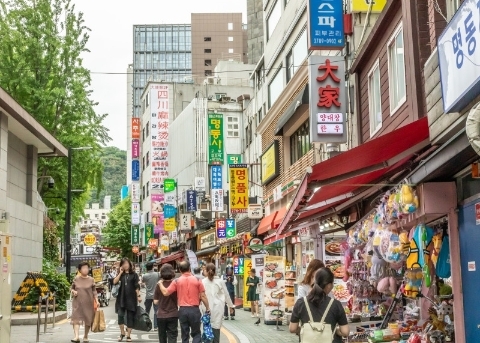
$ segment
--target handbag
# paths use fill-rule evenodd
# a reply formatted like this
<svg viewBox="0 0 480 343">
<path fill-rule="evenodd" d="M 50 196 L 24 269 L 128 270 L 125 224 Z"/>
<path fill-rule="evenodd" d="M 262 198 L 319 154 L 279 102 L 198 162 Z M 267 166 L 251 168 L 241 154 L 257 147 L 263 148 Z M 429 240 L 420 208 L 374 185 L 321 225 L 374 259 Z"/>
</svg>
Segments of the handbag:
<svg viewBox="0 0 480 343">
<path fill-rule="evenodd" d="M 95 310 L 95 315 L 91 330 L 95 333 L 102 332 L 104 332 L 106 328 L 104 313 L 102 310 L 97 310 L 96 312 Z"/>
<path fill-rule="evenodd" d="M 259 295 L 263 294 L 262 293 L 262 286 L 259 282 L 259 284 L 257 284 L 256 290 L 256 294 Z"/>
<path fill-rule="evenodd" d="M 72 317 L 73 311 L 73 304 L 71 292 L 70 293 L 70 297 L 67 301 L 66 299 L 66 305 L 67 319 L 70 319 Z"/>
<path fill-rule="evenodd" d="M 113 298 L 117 298 L 119 293 L 119 290 L 121 285 L 121 281 L 120 280 L 117 284 L 113 285 L 111 292 L 111 295 Z"/>
<path fill-rule="evenodd" d="M 145 310 L 140 306 L 137 306 L 136 312 L 135 314 L 133 327 L 132 329 L 140 331 L 144 331 L 148 332 L 152 330 L 152 322 L 149 316 Z"/>
<path fill-rule="evenodd" d="M 444 278 L 448 278 L 452 275 L 451 274 L 450 251 L 448 235 L 444 235 L 442 244 L 438 257 L 436 268 L 436 273 L 438 277 Z"/>
<path fill-rule="evenodd" d="M 330 324 L 324 322 L 334 300 L 335 299 L 331 298 L 327 307 L 320 321 L 321 322 L 314 322 L 313 319 L 308 302 L 306 297 L 304 297 L 304 301 L 308 314 L 309 318 L 309 322 L 303 324 L 301 329 L 300 336 L 302 343 L 332 343 L 333 339 L 333 333 Z"/>
</svg>

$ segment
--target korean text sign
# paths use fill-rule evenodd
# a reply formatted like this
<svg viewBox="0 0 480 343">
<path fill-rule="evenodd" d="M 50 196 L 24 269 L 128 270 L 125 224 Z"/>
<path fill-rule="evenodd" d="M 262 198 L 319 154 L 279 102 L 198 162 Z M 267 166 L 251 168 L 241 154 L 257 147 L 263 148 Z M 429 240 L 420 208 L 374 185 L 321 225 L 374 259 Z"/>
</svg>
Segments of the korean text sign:
<svg viewBox="0 0 480 343">
<path fill-rule="evenodd" d="M 151 216 L 154 227 L 154 231 L 156 234 L 160 234 L 164 232 L 164 194 L 158 193 L 151 193 Z"/>
<path fill-rule="evenodd" d="M 223 184 L 222 175 L 222 166 L 211 166 L 211 188 L 214 189 L 223 189 L 222 184 Z"/>
<path fill-rule="evenodd" d="M 132 203 L 131 206 L 131 224 L 134 225 L 139 225 L 140 223 L 140 204 L 138 203 Z"/>
<path fill-rule="evenodd" d="M 344 36 L 343 4 L 343 0 L 308 0 L 308 48 L 311 50 L 328 50 L 343 49 L 345 41 Z"/>
<path fill-rule="evenodd" d="M 145 244 L 149 244 L 147 243 L 151 240 L 150 239 L 154 238 L 154 228 L 152 223 L 148 223 L 144 225 L 146 226 L 145 227 L 144 240 Z"/>
<path fill-rule="evenodd" d="M 187 211 L 192 212 L 197 210 L 197 194 L 195 190 L 187 190 L 186 195 Z"/>
<path fill-rule="evenodd" d="M 151 178 L 150 182 L 152 190 L 159 190 L 162 188 L 164 179 L 169 177 L 168 167 L 169 165 L 169 154 L 168 150 L 169 140 L 169 85 L 161 84 L 163 85 L 152 85 L 150 90 L 151 110 L 150 127 L 151 125 L 151 149 Z"/>
<path fill-rule="evenodd" d="M 480 2 L 477 0 L 464 0 L 462 4 L 443 32 L 438 41 L 438 52 L 441 80 L 444 109 L 445 113 L 458 112 L 463 109 L 480 94 L 480 53 L 478 49 L 480 44 Z"/>
<path fill-rule="evenodd" d="M 131 133 L 132 135 L 132 139 L 138 139 L 140 138 L 141 128 L 141 123 L 140 118 L 134 117 L 132 120 L 131 125 L 132 125 L 131 129 L 132 129 Z"/>
<path fill-rule="evenodd" d="M 345 68 L 343 59 L 338 57 L 328 56 L 320 56 L 317 55 L 309 57 L 309 69 L 310 99 L 311 103 L 310 110 L 310 120 L 311 142 L 336 143 L 343 143 L 347 141 L 345 122 L 346 108 Z"/>
<path fill-rule="evenodd" d="M 209 143 L 208 158 L 209 164 L 220 164 L 220 165 L 224 163 L 224 147 L 223 124 L 223 114 L 209 113 L 208 116 L 208 137 Z"/>
<path fill-rule="evenodd" d="M 248 166 L 245 164 L 239 164 L 235 165 L 229 165 L 230 185 L 230 192 L 229 197 L 231 213 L 245 213 L 248 211 L 249 199 L 249 187 Z"/>
<path fill-rule="evenodd" d="M 224 193 L 223 189 L 212 189 L 211 192 L 212 201 L 211 208 L 212 212 L 223 212 L 224 208 L 224 201 L 223 196 L 224 198 Z"/>
</svg>

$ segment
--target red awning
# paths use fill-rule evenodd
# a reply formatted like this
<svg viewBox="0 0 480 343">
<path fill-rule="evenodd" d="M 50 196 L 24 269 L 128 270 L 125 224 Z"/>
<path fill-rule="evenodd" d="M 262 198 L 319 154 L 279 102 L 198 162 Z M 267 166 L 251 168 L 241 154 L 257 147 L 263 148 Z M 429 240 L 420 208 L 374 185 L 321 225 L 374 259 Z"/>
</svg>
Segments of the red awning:
<svg viewBox="0 0 480 343">
<path fill-rule="evenodd" d="M 272 229 L 273 229 L 272 224 L 276 214 L 276 211 L 265 217 L 261 220 L 257 230 L 257 235 L 260 235 L 265 233 Z"/>
<path fill-rule="evenodd" d="M 275 233 L 266 237 L 264 240 L 263 244 L 266 245 L 268 245 L 272 243 L 290 236 L 294 233 L 291 232 L 288 232 L 288 233 L 280 235 L 277 238 L 277 234 Z"/>
<path fill-rule="evenodd" d="M 167 256 L 164 257 L 160 259 L 160 263 L 162 264 L 171 262 L 179 259 L 183 259 L 184 257 L 184 252 L 182 251 L 178 252 L 176 252 Z"/>
<path fill-rule="evenodd" d="M 287 211 L 286 207 L 284 207 L 277 211 L 273 221 L 273 229 L 279 228 L 278 227 L 281 223 L 283 219 L 284 218 Z"/>
<path fill-rule="evenodd" d="M 323 162 L 313 165 L 311 173 L 306 175 L 307 185 L 303 186 L 303 180 L 296 194 L 290 209 L 279 226 L 277 232 L 277 237 L 285 232 L 286 227 L 291 223 L 323 212 L 327 209 L 342 203 L 354 197 L 359 188 L 367 186 L 379 180 L 387 174 L 402 167 L 414 154 L 429 144 L 428 118 L 423 118 L 394 131 L 381 136 Z M 306 205 L 299 208 L 299 204 Z"/>
</svg>

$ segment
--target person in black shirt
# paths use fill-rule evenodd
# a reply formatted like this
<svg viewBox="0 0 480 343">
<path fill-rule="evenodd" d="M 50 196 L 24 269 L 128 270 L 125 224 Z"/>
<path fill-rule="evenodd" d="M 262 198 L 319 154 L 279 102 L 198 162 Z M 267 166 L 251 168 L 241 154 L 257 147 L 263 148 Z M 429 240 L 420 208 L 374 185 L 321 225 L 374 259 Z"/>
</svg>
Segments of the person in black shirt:
<svg viewBox="0 0 480 343">
<path fill-rule="evenodd" d="M 315 275 L 315 282 L 311 291 L 305 298 L 299 298 L 295 304 L 293 309 L 289 328 L 291 333 L 297 333 L 299 328 L 299 321 L 303 325 L 309 322 L 309 316 L 305 304 L 305 300 L 308 302 L 314 322 L 320 322 L 331 298 L 327 296 L 333 288 L 334 276 L 331 270 L 327 268 L 320 268 Z M 325 318 L 325 322 L 331 325 L 334 336 L 333 343 L 342 343 L 342 337 L 347 337 L 349 333 L 349 327 L 345 311 L 341 303 L 337 300 L 333 300 L 333 303 Z"/>
</svg>

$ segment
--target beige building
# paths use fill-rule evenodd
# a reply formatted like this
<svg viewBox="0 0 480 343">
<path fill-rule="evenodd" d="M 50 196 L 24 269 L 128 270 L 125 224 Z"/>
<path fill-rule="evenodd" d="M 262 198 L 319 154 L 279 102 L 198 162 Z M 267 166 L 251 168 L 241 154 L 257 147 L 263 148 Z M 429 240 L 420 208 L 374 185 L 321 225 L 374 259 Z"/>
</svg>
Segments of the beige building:
<svg viewBox="0 0 480 343">
<path fill-rule="evenodd" d="M 193 76 L 200 79 L 206 76 L 213 76 L 213 72 L 219 60 L 232 60 L 247 63 L 247 33 L 242 23 L 242 13 L 192 13 L 191 18 L 192 44 L 192 72 Z"/>
</svg>

